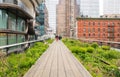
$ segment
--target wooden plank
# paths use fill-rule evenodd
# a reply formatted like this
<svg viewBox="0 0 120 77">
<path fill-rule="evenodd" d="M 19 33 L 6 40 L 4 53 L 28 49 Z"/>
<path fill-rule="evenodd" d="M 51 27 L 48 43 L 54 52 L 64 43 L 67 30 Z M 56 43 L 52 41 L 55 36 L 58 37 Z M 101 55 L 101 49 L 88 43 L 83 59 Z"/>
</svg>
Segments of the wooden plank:
<svg viewBox="0 0 120 77">
<path fill-rule="evenodd" d="M 60 45 L 61 49 L 61 51 L 63 59 L 64 66 L 66 74 L 66 77 L 74 77 L 74 74 L 72 68 L 71 68 L 68 60 L 67 59 L 67 55 L 66 57 L 67 52 L 65 52 L 63 47 L 64 46 Z"/>
<path fill-rule="evenodd" d="M 65 68 L 62 55 L 62 51 L 59 45 L 58 47 L 58 77 L 67 77 Z"/>
<path fill-rule="evenodd" d="M 57 66 L 58 68 L 57 63 L 57 56 L 58 50 L 57 52 L 58 48 L 56 44 L 55 47 L 54 52 L 55 50 L 53 57 L 51 66 L 50 71 L 49 77 L 57 77 L 58 73 L 58 69 Z"/>
<path fill-rule="evenodd" d="M 71 63 L 74 63 L 77 68 L 78 69 L 80 74 L 81 74 L 82 77 L 93 77 L 91 75 L 84 67 L 74 56 L 68 48 L 64 48 L 67 50 L 65 51 L 69 51 L 68 52 L 70 56 L 69 55 L 70 59 L 74 62 Z M 64 43 L 63 45 L 65 46 Z"/>
<path fill-rule="evenodd" d="M 52 58 L 53 54 L 54 56 L 53 52 L 54 54 L 53 50 L 55 47 L 54 46 L 56 45 L 52 45 L 50 49 L 49 50 L 50 53 L 47 54 L 50 55 L 46 58 L 45 56 L 44 59 L 45 59 L 42 64 L 38 69 L 34 76 L 35 77 L 47 77 L 43 75 L 45 75 L 50 76 L 48 75 L 49 73 L 49 67 L 51 66 L 47 65 L 51 63 L 50 62 Z M 46 73 L 45 74 L 45 72 L 46 72 Z"/>
<path fill-rule="evenodd" d="M 28 72 L 24 77 L 92 77 L 89 73 L 79 62 L 72 54 L 66 46 L 60 41 L 56 42 L 56 41 L 48 48 L 47 52 L 42 55 L 40 59 L 38 59 L 38 60 Z"/>
</svg>

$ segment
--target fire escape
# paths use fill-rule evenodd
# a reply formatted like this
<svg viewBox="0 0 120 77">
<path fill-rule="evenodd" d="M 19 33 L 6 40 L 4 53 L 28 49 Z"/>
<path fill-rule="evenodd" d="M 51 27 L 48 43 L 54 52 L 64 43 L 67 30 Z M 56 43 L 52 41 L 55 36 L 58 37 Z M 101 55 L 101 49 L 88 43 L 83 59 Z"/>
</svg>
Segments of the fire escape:
<svg viewBox="0 0 120 77">
<path fill-rule="evenodd" d="M 115 36 L 114 35 L 114 28 L 115 24 L 113 22 L 112 24 L 108 23 L 108 37 L 107 37 L 109 41 L 114 41 Z"/>
</svg>

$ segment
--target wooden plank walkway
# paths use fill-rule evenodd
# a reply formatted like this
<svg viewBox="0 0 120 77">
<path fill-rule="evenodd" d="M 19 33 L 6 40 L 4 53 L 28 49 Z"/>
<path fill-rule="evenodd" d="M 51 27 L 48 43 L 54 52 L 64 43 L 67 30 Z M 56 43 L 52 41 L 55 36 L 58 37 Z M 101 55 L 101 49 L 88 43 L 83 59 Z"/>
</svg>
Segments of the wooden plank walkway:
<svg viewBox="0 0 120 77">
<path fill-rule="evenodd" d="M 90 74 L 81 64 L 72 54 L 66 46 L 60 41 L 54 41 L 47 50 L 37 61 L 29 70 L 24 76 L 25 77 L 93 77 Z"/>
</svg>

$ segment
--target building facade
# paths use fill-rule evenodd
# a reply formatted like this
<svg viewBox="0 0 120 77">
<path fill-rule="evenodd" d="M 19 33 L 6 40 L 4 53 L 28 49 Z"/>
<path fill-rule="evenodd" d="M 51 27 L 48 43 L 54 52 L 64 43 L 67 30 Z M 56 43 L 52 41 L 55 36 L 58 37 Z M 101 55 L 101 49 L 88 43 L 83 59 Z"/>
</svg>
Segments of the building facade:
<svg viewBox="0 0 120 77">
<path fill-rule="evenodd" d="M 94 17 L 92 18 L 96 17 L 99 17 L 99 0 L 80 0 L 80 17 Z"/>
<path fill-rule="evenodd" d="M 36 10 L 37 4 L 38 6 L 41 1 L 42 0 L 29 0 L 31 1 L 27 0 L 0 0 L 0 46 L 9 45 L 23 42 L 27 41 L 34 40 L 35 30 L 34 32 L 35 20 L 33 20 L 36 16 Z M 26 46 L 22 45 L 19 45 L 21 46 L 17 46 L 5 49 L 8 51 L 12 51 L 11 50 L 13 51 L 16 50 L 21 49 Z"/>
<path fill-rule="evenodd" d="M 81 39 L 97 40 L 104 41 L 111 41 L 120 42 L 120 19 L 116 18 L 78 18 L 77 21 L 77 37 Z"/>
<path fill-rule="evenodd" d="M 75 29 L 76 25 L 75 27 L 76 16 L 77 17 L 79 13 L 78 14 L 79 10 L 78 12 L 79 9 L 79 6 L 77 5 L 76 0 L 60 0 L 58 5 L 57 6 L 57 20 L 56 18 L 57 26 L 57 34 L 60 35 L 70 37 L 71 37 L 75 35 L 74 31 L 75 33 Z"/>
<path fill-rule="evenodd" d="M 48 21 L 48 11 L 46 6 L 44 2 L 40 4 L 38 8 L 39 14 L 36 18 L 36 20 L 39 24 L 36 25 L 36 30 L 39 31 L 37 35 L 40 36 L 44 35 L 45 34 L 46 34 L 48 26 L 49 28 Z"/>
<path fill-rule="evenodd" d="M 120 0 L 103 0 L 103 5 L 101 6 L 103 6 L 102 10 L 103 8 L 103 14 L 102 12 L 103 16 L 105 14 L 120 14 L 120 7 L 119 3 L 120 5 Z"/>
</svg>

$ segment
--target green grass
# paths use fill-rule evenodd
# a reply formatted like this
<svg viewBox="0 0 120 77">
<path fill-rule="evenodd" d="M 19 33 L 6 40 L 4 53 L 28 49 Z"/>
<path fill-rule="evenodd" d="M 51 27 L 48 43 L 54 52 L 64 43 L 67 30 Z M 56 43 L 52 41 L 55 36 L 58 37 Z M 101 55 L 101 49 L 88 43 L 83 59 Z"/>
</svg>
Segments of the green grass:
<svg viewBox="0 0 120 77">
<path fill-rule="evenodd" d="M 51 44 L 53 40 L 50 39 L 46 41 L 49 43 L 47 44 L 43 43 L 45 42 L 38 42 L 34 44 L 34 46 L 28 49 L 23 53 L 17 54 L 12 54 L 7 57 L 1 57 L 0 60 L 0 77 L 23 77 L 23 76 L 29 69 L 44 52 L 48 47 L 50 45 L 48 45 L 50 42 Z"/>
<path fill-rule="evenodd" d="M 110 50 L 110 47 L 109 46 L 105 46 L 99 47 L 97 43 L 94 43 L 90 44 L 81 42 L 78 40 L 70 39 L 66 39 L 66 38 L 62 40 L 71 51 L 76 57 L 86 68 L 92 75 L 94 77 L 120 77 L 120 70 L 117 68 L 120 67 L 120 52 L 114 50 Z"/>
</svg>

